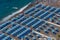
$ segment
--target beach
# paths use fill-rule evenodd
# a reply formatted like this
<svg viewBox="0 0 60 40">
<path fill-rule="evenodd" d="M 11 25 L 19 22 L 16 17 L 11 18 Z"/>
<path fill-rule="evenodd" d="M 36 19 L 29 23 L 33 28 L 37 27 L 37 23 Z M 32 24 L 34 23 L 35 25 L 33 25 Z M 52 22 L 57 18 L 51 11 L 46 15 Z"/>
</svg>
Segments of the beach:
<svg viewBox="0 0 60 40">
<path fill-rule="evenodd" d="M 1 20 L 5 17 L 9 15 L 18 10 L 26 5 L 30 2 L 32 2 L 32 0 L 12 0 L 8 1 L 8 0 L 3 1 L 5 0 L 0 0 L 0 20 Z"/>
</svg>

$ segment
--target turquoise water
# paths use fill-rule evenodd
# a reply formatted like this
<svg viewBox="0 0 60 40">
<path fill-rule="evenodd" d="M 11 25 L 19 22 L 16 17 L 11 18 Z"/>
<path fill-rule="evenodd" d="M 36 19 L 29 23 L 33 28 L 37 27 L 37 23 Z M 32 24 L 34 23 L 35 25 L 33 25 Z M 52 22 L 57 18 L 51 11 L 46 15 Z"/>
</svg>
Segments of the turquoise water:
<svg viewBox="0 0 60 40">
<path fill-rule="evenodd" d="M 0 20 L 7 16 L 8 15 L 16 11 L 26 5 L 30 2 L 34 1 L 32 0 L 0 0 Z M 11 7 L 18 7 L 18 9 L 14 9 Z"/>
</svg>

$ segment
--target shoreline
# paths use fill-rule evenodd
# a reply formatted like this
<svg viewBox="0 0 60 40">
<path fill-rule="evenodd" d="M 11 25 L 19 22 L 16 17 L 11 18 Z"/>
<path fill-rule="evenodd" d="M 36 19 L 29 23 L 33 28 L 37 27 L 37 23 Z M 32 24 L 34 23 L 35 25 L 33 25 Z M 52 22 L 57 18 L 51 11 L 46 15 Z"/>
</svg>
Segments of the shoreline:
<svg viewBox="0 0 60 40">
<path fill-rule="evenodd" d="M 29 3 L 25 6 L 24 6 L 15 12 L 14 12 L 11 14 L 3 18 L 0 22 L 4 22 L 11 18 L 12 16 L 16 15 L 16 14 L 21 12 L 22 11 L 26 8 L 28 7 L 28 5 L 32 2 Z"/>
</svg>

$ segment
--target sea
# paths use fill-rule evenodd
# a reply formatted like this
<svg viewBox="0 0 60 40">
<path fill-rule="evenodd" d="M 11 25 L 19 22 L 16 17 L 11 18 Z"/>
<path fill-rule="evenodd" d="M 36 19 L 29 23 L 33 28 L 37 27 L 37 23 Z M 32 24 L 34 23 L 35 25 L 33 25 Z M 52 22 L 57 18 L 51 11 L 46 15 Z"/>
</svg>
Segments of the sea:
<svg viewBox="0 0 60 40">
<path fill-rule="evenodd" d="M 35 0 L 0 0 L 0 20 L 1 20 L 5 17 L 9 15 L 18 10 L 29 3 L 29 2 L 33 2 Z"/>
</svg>

